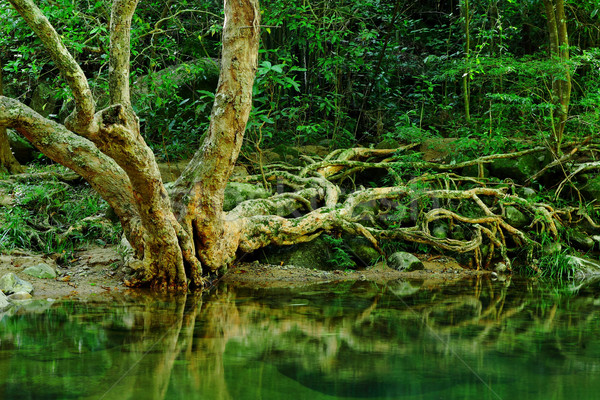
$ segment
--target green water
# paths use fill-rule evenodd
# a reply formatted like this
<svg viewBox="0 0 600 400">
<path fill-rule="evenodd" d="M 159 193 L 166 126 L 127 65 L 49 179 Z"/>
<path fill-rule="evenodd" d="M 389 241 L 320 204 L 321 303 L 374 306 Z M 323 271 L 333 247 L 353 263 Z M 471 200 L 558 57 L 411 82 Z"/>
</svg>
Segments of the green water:
<svg viewBox="0 0 600 400">
<path fill-rule="evenodd" d="M 304 289 L 251 290 L 222 286 L 202 295 L 159 299 L 146 295 L 119 298 L 109 302 L 38 301 L 14 307 L 0 316 L 0 399 L 309 399 L 597 399 L 600 393 L 600 291 L 597 283 L 579 290 L 549 289 L 533 281 L 494 281 L 484 278 L 439 286 L 421 282 L 399 282 L 385 286 L 365 282 L 323 285 Z"/>
</svg>

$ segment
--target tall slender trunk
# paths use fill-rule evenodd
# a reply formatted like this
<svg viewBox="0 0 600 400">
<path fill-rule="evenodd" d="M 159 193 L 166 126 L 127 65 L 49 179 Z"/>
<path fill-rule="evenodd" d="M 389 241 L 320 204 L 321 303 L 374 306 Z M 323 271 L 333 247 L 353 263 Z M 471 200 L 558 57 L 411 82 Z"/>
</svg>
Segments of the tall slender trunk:
<svg viewBox="0 0 600 400">
<path fill-rule="evenodd" d="M 568 115 L 571 91 L 571 74 L 569 62 L 569 45 L 566 19 L 564 5 L 564 0 L 544 0 L 545 11 L 547 19 L 547 29 L 549 34 L 550 50 L 550 57 L 557 60 L 560 65 L 562 70 L 559 76 L 554 76 L 552 83 L 552 100 L 556 107 L 553 113 L 553 144 L 554 150 L 557 154 L 561 154 L 561 147 Z"/>
<path fill-rule="evenodd" d="M 471 12 L 469 2 L 469 0 L 463 0 L 460 7 L 464 20 L 464 26 L 465 40 L 464 49 L 466 68 L 462 78 L 463 94 L 466 123 L 470 123 L 470 75 L 471 74 L 470 67 L 470 26 Z"/>
</svg>

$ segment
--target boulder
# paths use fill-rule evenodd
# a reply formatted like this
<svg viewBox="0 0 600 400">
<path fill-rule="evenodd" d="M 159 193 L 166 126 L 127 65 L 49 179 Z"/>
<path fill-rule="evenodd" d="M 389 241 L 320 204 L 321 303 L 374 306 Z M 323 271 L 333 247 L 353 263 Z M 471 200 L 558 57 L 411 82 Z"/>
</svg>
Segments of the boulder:
<svg viewBox="0 0 600 400">
<path fill-rule="evenodd" d="M 12 301 L 19 301 L 28 300 L 32 299 L 32 295 L 30 293 L 24 292 L 17 292 L 8 296 L 8 299 Z"/>
<path fill-rule="evenodd" d="M 49 265 L 45 263 L 41 263 L 30 266 L 23 270 L 23 273 L 32 276 L 42 279 L 53 279 L 57 277 L 55 270 Z"/>
<path fill-rule="evenodd" d="M 270 193 L 261 186 L 253 184 L 234 182 L 229 182 L 226 187 L 225 191 L 224 206 L 224 211 L 229 211 L 231 210 L 240 203 L 246 200 L 262 198 L 266 198 L 270 196 Z"/>
<path fill-rule="evenodd" d="M 344 236 L 344 243 L 348 248 L 348 253 L 356 260 L 358 265 L 366 267 L 373 265 L 378 261 L 381 255 L 371 244 L 365 237 Z"/>
<path fill-rule="evenodd" d="M 0 310 L 7 308 L 10 306 L 10 302 L 9 302 L 7 297 L 1 290 L 0 292 Z"/>
<path fill-rule="evenodd" d="M 507 206 L 504 211 L 505 211 L 504 217 L 507 223 L 511 225 L 516 228 L 522 228 L 530 224 L 529 218 L 516 208 L 512 206 Z"/>
<path fill-rule="evenodd" d="M 570 270 L 570 277 L 580 279 L 592 277 L 600 275 L 600 262 L 596 260 L 570 255 L 564 256 L 564 260 L 567 264 L 567 266 Z"/>
<path fill-rule="evenodd" d="M 497 159 L 492 162 L 489 167 L 491 175 L 502 179 L 507 178 L 519 183 L 523 183 L 541 169 L 542 160 L 534 154 L 528 154 L 515 159 Z"/>
<path fill-rule="evenodd" d="M 296 244 L 288 246 L 270 246 L 262 250 L 262 255 L 259 255 L 258 262 L 268 264 L 275 264 L 292 265 L 298 267 L 313 269 L 326 270 L 332 269 L 328 263 L 332 254 L 329 246 L 321 236 L 309 242 Z"/>
<path fill-rule="evenodd" d="M 600 175 L 596 175 L 592 176 L 584 175 L 583 178 L 585 178 L 582 186 L 580 189 L 581 194 L 586 200 L 600 202 Z"/>
<path fill-rule="evenodd" d="M 389 267 L 401 271 L 408 271 L 423 270 L 424 266 L 422 262 L 415 256 L 409 253 L 405 252 L 396 252 L 388 257 L 387 262 Z"/>
<path fill-rule="evenodd" d="M 33 292 L 33 285 L 29 282 L 19 278 L 13 273 L 8 273 L 0 278 L 0 290 L 6 294 L 10 294 L 20 292 L 25 292 L 29 293 Z"/>
</svg>

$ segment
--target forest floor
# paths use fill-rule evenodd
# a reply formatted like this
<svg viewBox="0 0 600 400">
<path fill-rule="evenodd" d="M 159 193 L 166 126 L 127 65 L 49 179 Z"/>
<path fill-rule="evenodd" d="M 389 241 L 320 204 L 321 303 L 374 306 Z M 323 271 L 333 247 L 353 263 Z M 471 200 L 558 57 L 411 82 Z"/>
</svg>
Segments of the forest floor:
<svg viewBox="0 0 600 400">
<path fill-rule="evenodd" d="M 57 265 L 51 256 L 46 256 L 15 252 L 8 255 L 0 255 L 0 277 L 12 272 L 22 279 L 30 282 L 34 286 L 33 299 L 75 299 L 85 301 L 99 299 L 109 299 L 114 295 L 138 293 L 141 289 L 131 289 L 125 285 L 126 275 L 122 266 L 121 256 L 115 247 L 99 247 L 76 252 L 71 260 L 61 266 Z M 371 281 L 379 284 L 399 280 L 420 280 L 427 286 L 433 286 L 447 282 L 490 273 L 490 271 L 478 271 L 461 267 L 455 260 L 445 257 L 432 258 L 425 256 L 420 256 L 425 268 L 418 271 L 402 272 L 381 266 L 375 266 L 365 270 L 327 271 L 295 267 L 290 265 L 267 265 L 255 263 L 240 263 L 233 266 L 219 281 L 237 286 L 256 288 L 291 288 L 316 284 L 346 281 Z M 22 273 L 25 268 L 42 262 L 54 266 L 58 276 L 54 279 L 41 279 Z"/>
</svg>

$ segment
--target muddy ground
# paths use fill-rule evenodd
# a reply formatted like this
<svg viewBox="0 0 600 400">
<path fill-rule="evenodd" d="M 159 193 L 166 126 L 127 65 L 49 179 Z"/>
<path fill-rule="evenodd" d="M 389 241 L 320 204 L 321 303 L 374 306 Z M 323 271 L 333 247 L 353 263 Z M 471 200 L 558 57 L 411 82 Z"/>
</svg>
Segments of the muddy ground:
<svg viewBox="0 0 600 400">
<path fill-rule="evenodd" d="M 126 276 L 121 255 L 117 251 L 115 247 L 107 247 L 84 250 L 74 253 L 73 257 L 59 265 L 55 260 L 55 256 L 34 255 L 17 252 L 0 256 L 0 277 L 10 272 L 32 283 L 34 287 L 33 297 L 39 299 L 57 299 L 72 298 L 86 300 L 92 298 L 110 298 L 112 294 L 124 294 L 135 291 L 124 284 Z M 255 263 L 240 263 L 232 267 L 219 281 L 245 287 L 264 288 L 296 287 L 319 283 L 359 280 L 381 283 L 402 279 L 421 280 L 426 287 L 488 273 L 488 271 L 477 271 L 461 267 L 455 260 L 445 257 L 434 258 L 421 256 L 425 269 L 411 272 L 401 272 L 380 266 L 358 271 L 322 271 L 314 269 L 300 268 L 289 265 L 267 265 Z M 23 273 L 24 268 L 43 262 L 55 268 L 58 275 L 56 279 L 40 279 Z"/>
</svg>

